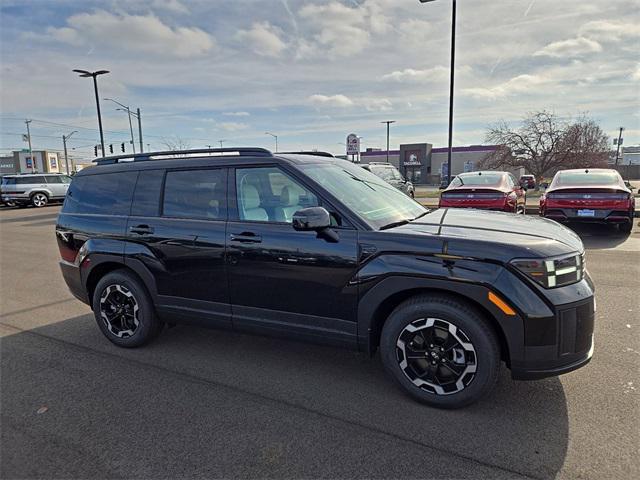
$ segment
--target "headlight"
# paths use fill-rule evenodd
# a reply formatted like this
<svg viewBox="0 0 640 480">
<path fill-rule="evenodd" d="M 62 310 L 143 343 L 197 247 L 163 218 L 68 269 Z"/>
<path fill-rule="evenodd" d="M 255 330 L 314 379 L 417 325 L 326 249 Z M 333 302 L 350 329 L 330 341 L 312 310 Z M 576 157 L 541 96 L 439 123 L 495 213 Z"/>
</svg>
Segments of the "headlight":
<svg viewBox="0 0 640 480">
<path fill-rule="evenodd" d="M 516 259 L 510 263 L 521 272 L 539 284 L 546 288 L 554 288 L 569 285 L 582 280 L 584 273 L 584 258 L 583 254 L 576 254 L 568 256 L 557 257 L 546 259 Z"/>
</svg>

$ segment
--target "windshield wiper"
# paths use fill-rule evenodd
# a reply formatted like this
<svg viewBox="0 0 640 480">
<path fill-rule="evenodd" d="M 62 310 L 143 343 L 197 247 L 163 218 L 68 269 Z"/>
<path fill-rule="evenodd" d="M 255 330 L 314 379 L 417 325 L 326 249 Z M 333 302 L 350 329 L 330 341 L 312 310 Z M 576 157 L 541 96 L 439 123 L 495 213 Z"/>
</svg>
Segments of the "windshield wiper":
<svg viewBox="0 0 640 480">
<path fill-rule="evenodd" d="M 417 216 L 410 221 L 414 221 L 424 216 L 430 212 L 431 211 L 427 210 L 426 211 Z"/>
<path fill-rule="evenodd" d="M 404 220 L 396 221 L 397 222 L 392 222 L 381 227 L 380 228 L 379 230 L 384 230 L 392 228 L 399 226 L 404 225 L 410 222 L 409 218 Z"/>
</svg>

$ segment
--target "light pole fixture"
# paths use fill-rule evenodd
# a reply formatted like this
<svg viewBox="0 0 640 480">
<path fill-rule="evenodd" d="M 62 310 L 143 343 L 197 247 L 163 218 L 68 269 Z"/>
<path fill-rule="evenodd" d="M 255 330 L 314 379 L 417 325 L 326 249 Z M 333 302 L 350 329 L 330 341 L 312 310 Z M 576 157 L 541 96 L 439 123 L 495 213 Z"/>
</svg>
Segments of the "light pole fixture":
<svg viewBox="0 0 640 480">
<path fill-rule="evenodd" d="M 385 123 L 386 125 L 386 162 L 389 163 L 389 127 L 391 123 L 395 123 L 396 121 L 394 120 L 390 120 L 392 121 L 383 121 L 379 123 Z"/>
<path fill-rule="evenodd" d="M 97 76 L 109 73 L 109 71 L 105 70 L 101 70 L 90 72 L 85 70 L 75 69 L 73 71 L 79 74 L 80 77 L 86 78 L 91 77 L 93 78 L 94 90 L 96 101 L 98 121 L 101 141 L 102 156 L 104 157 L 105 155 L 104 139 L 103 132 L 101 116 L 99 100 L 97 82 Z"/>
<path fill-rule="evenodd" d="M 127 112 L 129 123 L 130 128 L 131 142 L 134 155 L 136 153 L 135 148 L 135 142 L 133 132 L 131 117 L 132 113 L 129 107 L 113 99 L 109 98 L 105 98 L 102 100 L 109 101 L 110 101 L 120 106 L 122 108 L 116 108 L 116 110 L 121 111 Z"/>
<path fill-rule="evenodd" d="M 451 180 L 452 166 L 451 167 L 452 157 L 452 145 L 453 123 L 454 88 L 455 49 L 456 14 L 456 0 L 452 0 L 452 16 L 451 39 L 450 75 L 449 115 L 448 149 L 447 170 L 447 183 L 449 184 Z M 429 3 L 436 0 L 418 0 L 422 3 Z"/>
<path fill-rule="evenodd" d="M 273 137 L 274 137 L 275 141 L 275 153 L 279 152 L 278 151 L 278 136 L 274 134 L 269 132 L 265 132 L 265 134 L 269 135 Z"/>
<path fill-rule="evenodd" d="M 70 173 L 69 165 L 68 161 L 67 144 L 67 140 L 75 133 L 77 133 L 77 131 L 72 131 L 72 132 L 65 136 L 65 135 L 62 136 L 64 153 L 66 170 L 67 175 L 71 174 Z"/>
<path fill-rule="evenodd" d="M 223 143 L 227 141 L 226 139 L 222 139 L 218 140 L 218 141 L 220 145 L 220 148 L 223 148 Z"/>
</svg>

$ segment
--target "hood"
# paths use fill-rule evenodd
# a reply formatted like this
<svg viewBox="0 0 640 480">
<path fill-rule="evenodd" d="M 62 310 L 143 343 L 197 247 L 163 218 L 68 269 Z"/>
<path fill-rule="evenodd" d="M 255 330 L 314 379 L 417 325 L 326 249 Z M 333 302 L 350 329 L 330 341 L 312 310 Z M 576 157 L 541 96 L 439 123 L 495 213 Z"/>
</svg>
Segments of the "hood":
<svg viewBox="0 0 640 480">
<path fill-rule="evenodd" d="M 583 244 L 579 236 L 569 229 L 554 221 L 536 216 L 517 215 L 509 213 L 482 210 L 449 208 L 435 210 L 413 222 L 389 230 L 387 231 L 406 234 L 437 236 L 449 241 L 448 253 L 477 257 L 479 253 L 484 253 L 478 243 L 492 244 L 494 248 L 487 248 L 486 252 L 494 252 L 488 256 L 502 259 L 522 257 L 546 257 L 584 251 Z M 455 248 L 460 250 L 454 253 Z"/>
</svg>

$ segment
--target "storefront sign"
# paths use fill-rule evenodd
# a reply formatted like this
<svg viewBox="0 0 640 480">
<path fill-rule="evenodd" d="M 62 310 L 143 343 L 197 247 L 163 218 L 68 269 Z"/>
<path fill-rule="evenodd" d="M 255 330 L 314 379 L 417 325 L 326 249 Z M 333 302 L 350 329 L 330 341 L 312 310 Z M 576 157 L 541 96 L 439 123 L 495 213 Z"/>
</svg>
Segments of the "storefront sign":
<svg viewBox="0 0 640 480">
<path fill-rule="evenodd" d="M 352 133 L 347 136 L 346 143 L 346 155 L 358 155 L 360 151 L 360 141 L 357 135 Z"/>
</svg>

